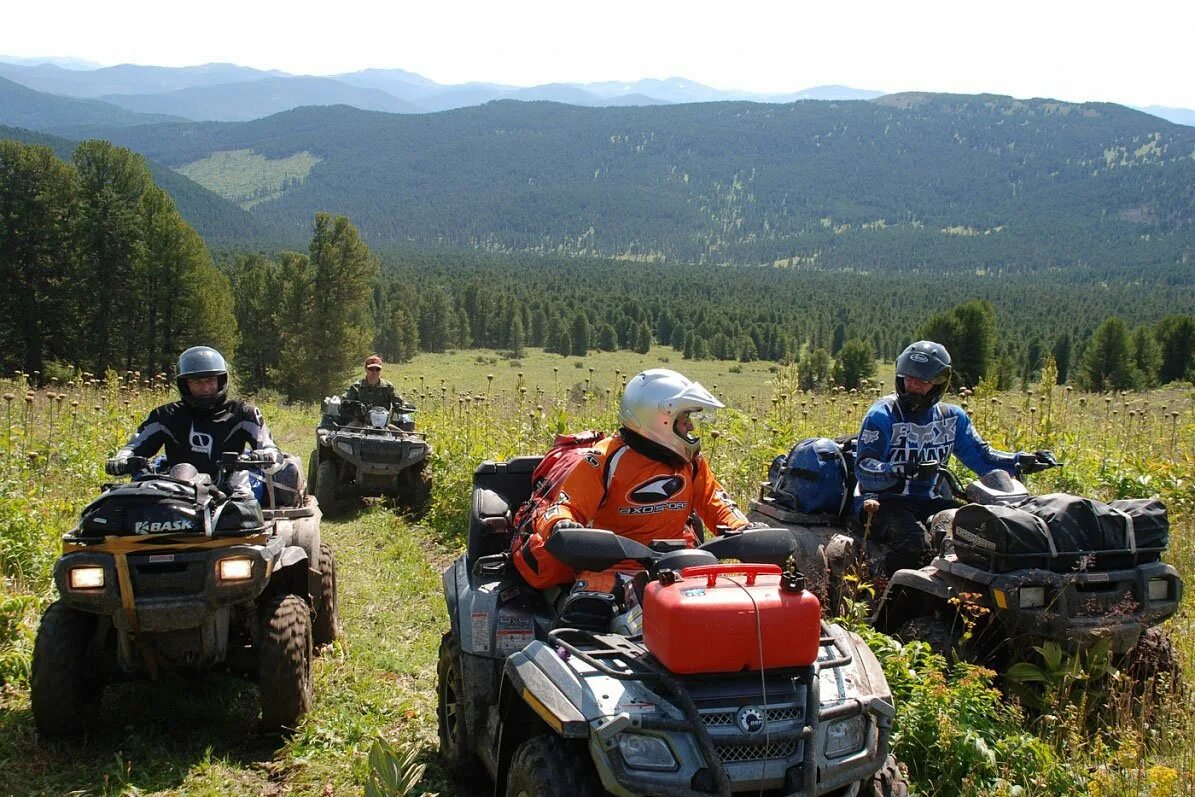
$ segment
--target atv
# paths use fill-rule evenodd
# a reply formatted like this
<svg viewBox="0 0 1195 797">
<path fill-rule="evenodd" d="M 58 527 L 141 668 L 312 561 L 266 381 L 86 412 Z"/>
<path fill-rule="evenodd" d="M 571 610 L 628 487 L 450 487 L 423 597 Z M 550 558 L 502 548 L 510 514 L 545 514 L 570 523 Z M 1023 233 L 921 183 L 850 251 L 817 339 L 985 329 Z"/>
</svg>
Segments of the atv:
<svg viewBox="0 0 1195 797">
<path fill-rule="evenodd" d="M 73 736 L 84 732 L 96 719 L 104 684 L 115 680 L 156 679 L 166 669 L 225 671 L 258 680 L 261 704 L 261 727 L 269 732 L 293 728 L 310 707 L 312 697 L 311 660 L 315 647 L 332 642 L 338 633 L 336 567 L 331 547 L 321 541 L 319 505 L 304 496 L 299 507 L 264 507 L 250 493 L 226 492 L 188 463 L 166 469 L 161 460 L 130 457 L 131 481 L 106 484 L 101 495 L 83 510 L 79 525 L 63 536 L 63 552 L 53 568 L 59 598 L 47 608 L 37 633 L 32 660 L 31 701 L 36 726 L 47 737 Z M 225 485 L 232 474 L 273 464 L 228 452 L 222 456 L 219 485 Z"/>
<path fill-rule="evenodd" d="M 431 449 L 424 435 L 416 432 L 412 414 L 417 410 L 412 406 L 404 406 L 391 410 L 384 407 L 366 407 L 359 402 L 341 401 L 338 396 L 324 399 L 321 421 L 316 432 L 316 447 L 309 458 L 308 483 L 325 514 L 333 514 L 341 498 L 351 495 L 366 496 L 386 496 L 398 502 L 415 518 L 421 518 L 427 511 L 432 487 L 430 464 Z"/>
<path fill-rule="evenodd" d="M 437 708 L 441 757 L 452 777 L 475 785 L 488 776 L 493 794 L 574 797 L 593 795 L 725 795 L 743 791 L 790 795 L 852 794 L 905 795 L 908 787 L 889 751 L 893 701 L 878 660 L 856 635 L 821 620 L 818 602 L 794 570 L 780 571 L 794 551 L 794 535 L 780 528 L 719 536 L 692 550 L 681 541 L 658 541 L 650 548 L 608 531 L 581 528 L 557 531 L 547 545 L 552 556 L 579 570 L 604 570 L 620 564 L 640 568 L 619 595 L 531 589 L 510 562 L 512 511 L 531 495 L 531 475 L 540 457 L 518 457 L 505 462 L 485 462 L 475 471 L 467 549 L 444 573 L 443 581 L 451 628 L 442 639 L 437 676 Z"/>
<path fill-rule="evenodd" d="M 1001 526 L 1002 507 L 1024 507 L 1032 497 L 1022 481 L 996 470 L 962 487 L 952 473 L 941 468 L 942 477 L 952 494 L 966 497 L 967 505 L 935 514 L 929 523 L 938 554 L 927 567 L 896 571 L 877 604 L 871 623 L 879 630 L 906 639 L 923 639 L 943 653 L 955 653 L 1001 670 L 1029 656 L 1033 648 L 1051 640 L 1070 653 L 1087 652 L 1102 642 L 1114 660 L 1143 680 L 1163 671 L 1178 677 L 1175 653 L 1161 625 L 1181 606 L 1184 584 L 1175 568 L 1159 560 L 1167 545 L 1164 537 L 1147 531 L 1148 515 L 1138 515 L 1135 532 L 1131 512 L 1138 509 L 1159 511 L 1159 502 L 1113 502 L 1110 509 L 1128 520 L 1120 539 L 1082 534 L 1078 540 L 1062 539 L 1042 523 L 1044 545 L 1018 537 L 1015 526 Z M 1039 500 L 1067 500 L 1067 496 L 1043 496 Z M 1081 524 L 1089 530 L 1097 521 Z"/>
</svg>

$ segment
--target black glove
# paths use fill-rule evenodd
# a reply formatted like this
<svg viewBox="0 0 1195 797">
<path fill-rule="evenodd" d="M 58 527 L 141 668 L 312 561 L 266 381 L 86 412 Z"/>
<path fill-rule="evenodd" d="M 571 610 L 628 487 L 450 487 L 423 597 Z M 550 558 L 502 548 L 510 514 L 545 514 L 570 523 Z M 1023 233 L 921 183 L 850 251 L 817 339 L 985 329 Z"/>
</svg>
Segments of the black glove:
<svg viewBox="0 0 1195 797">
<path fill-rule="evenodd" d="M 585 528 L 584 525 L 574 520 L 565 518 L 558 521 L 552 526 L 552 531 L 553 533 L 562 529 Z"/>
<path fill-rule="evenodd" d="M 280 464 L 285 460 L 282 452 L 277 449 L 270 448 L 266 449 L 258 449 L 251 452 L 252 459 L 265 460 L 276 464 Z"/>
<path fill-rule="evenodd" d="M 105 466 L 105 470 L 108 475 L 117 476 L 126 475 L 131 472 L 129 458 L 131 453 L 127 451 L 120 451 L 114 457 L 107 459 Z"/>
<path fill-rule="evenodd" d="M 1058 466 L 1058 462 L 1052 452 L 1047 450 L 1041 450 L 1031 453 L 1021 453 L 1017 455 L 1017 467 L 1022 474 L 1034 474 Z"/>
</svg>

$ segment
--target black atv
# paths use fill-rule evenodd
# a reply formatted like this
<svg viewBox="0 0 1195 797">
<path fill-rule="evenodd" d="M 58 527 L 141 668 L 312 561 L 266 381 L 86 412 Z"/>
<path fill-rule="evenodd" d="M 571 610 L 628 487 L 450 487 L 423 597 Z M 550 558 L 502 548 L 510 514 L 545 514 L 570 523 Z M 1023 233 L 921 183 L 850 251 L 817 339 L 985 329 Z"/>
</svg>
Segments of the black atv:
<svg viewBox="0 0 1195 797">
<path fill-rule="evenodd" d="M 156 679 L 165 669 L 224 670 L 258 681 L 263 730 L 292 729 L 311 706 L 311 660 L 315 647 L 332 642 L 338 633 L 336 567 L 331 547 L 321 541 L 319 505 L 307 498 L 300 507 L 264 507 L 249 493 L 227 493 L 186 463 L 164 471 L 160 461 L 130 458 L 130 471 L 138 471 L 131 481 L 104 485 L 103 493 L 83 510 L 79 525 L 63 536 L 63 553 L 53 569 L 59 597 L 43 614 L 32 657 L 31 706 L 39 732 L 50 737 L 78 735 L 94 722 L 104 684 L 119 679 Z M 236 471 L 267 468 L 274 463 L 228 452 L 222 456 L 220 486 Z"/>
<path fill-rule="evenodd" d="M 412 406 L 403 406 L 392 411 L 383 407 L 367 407 L 359 402 L 342 402 L 338 396 L 324 400 L 321 420 L 316 433 L 316 447 L 309 460 L 308 484 L 325 514 L 333 514 L 339 500 L 348 496 L 384 496 L 394 500 L 416 518 L 422 517 L 428 509 L 433 481 L 430 466 L 431 447 L 423 434 L 416 432 L 412 414 L 417 410 Z"/>
<path fill-rule="evenodd" d="M 684 666 L 693 651 L 752 655 L 758 642 L 761 664 L 768 632 L 759 632 L 748 608 L 732 621 L 746 627 L 751 643 L 729 642 L 729 614 L 709 615 L 686 604 L 716 592 L 716 579 L 730 579 L 725 596 L 752 590 L 750 572 L 763 572 L 768 565 L 718 565 L 719 558 L 776 564 L 788 562 L 794 550 L 793 534 L 780 528 L 717 537 L 698 549 L 685 549 L 683 541 L 661 541 L 649 548 L 605 530 L 569 529 L 554 533 L 547 550 L 578 570 L 603 570 L 628 560 L 643 569 L 619 596 L 530 589 L 510 562 L 512 510 L 528 497 L 537 457 L 519 457 L 506 462 L 485 462 L 475 472 L 467 550 L 442 577 L 451 625 L 441 644 L 437 686 L 440 753 L 452 777 L 470 783 L 470 792 L 542 797 L 586 797 L 600 795 L 727 795 L 740 791 L 790 795 L 861 794 L 872 797 L 908 794 L 904 778 L 889 752 L 892 699 L 880 663 L 856 635 L 793 607 L 770 616 L 786 630 L 771 640 L 781 651 L 806 649 L 804 662 L 741 667 Z M 818 604 L 797 573 L 772 566 L 781 591 L 804 607 Z M 689 635 L 704 635 L 704 645 L 676 644 L 680 630 L 671 620 L 688 620 Z M 653 598 L 667 590 L 675 600 L 667 615 Z M 730 572 L 749 574 L 735 582 Z"/>
<path fill-rule="evenodd" d="M 877 629 L 905 639 L 923 639 L 943 653 L 955 653 L 1001 670 L 1030 656 L 1032 648 L 1051 640 L 1070 653 L 1086 652 L 1103 641 L 1114 660 L 1142 680 L 1164 671 L 1177 678 L 1177 659 L 1161 625 L 1181 606 L 1184 584 L 1176 569 L 1160 560 L 1168 541 L 1168 525 L 1161 502 L 1129 500 L 1103 505 L 1066 495 L 1032 496 L 1022 482 L 996 470 L 962 487 L 948 470 L 941 474 L 953 493 L 966 499 L 964 506 L 938 513 L 929 522 L 938 555 L 925 568 L 896 571 L 878 602 L 872 622 Z M 1037 530 L 1022 525 L 1029 506 L 1034 508 Z"/>
</svg>

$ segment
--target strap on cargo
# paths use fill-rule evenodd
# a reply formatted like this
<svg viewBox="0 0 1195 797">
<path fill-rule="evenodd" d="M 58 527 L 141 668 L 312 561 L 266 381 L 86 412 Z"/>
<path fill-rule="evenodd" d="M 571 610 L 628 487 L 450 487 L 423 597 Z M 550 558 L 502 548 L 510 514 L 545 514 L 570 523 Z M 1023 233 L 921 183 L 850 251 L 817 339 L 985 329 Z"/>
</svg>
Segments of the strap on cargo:
<svg viewBox="0 0 1195 797">
<path fill-rule="evenodd" d="M 1057 557 L 1058 551 L 1052 533 L 1048 524 L 1045 520 L 1033 514 L 1029 515 L 1034 518 L 1036 522 L 1044 532 L 1049 548 L 1050 557 Z"/>
<path fill-rule="evenodd" d="M 1123 518 L 1125 522 L 1125 537 L 1127 546 L 1132 554 L 1136 555 L 1137 549 L 1137 545 L 1133 518 L 1126 512 L 1119 508 L 1108 505 L 1108 509 L 1113 513 Z"/>
</svg>

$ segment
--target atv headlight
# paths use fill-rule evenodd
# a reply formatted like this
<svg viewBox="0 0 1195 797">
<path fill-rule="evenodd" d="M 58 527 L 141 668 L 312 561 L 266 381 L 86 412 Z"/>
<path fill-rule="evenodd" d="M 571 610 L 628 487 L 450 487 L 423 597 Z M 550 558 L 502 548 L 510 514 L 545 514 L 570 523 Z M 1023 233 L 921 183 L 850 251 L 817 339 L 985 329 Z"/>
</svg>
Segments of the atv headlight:
<svg viewBox="0 0 1195 797">
<path fill-rule="evenodd" d="M 245 557 L 232 557 L 219 560 L 217 567 L 218 578 L 223 581 L 240 581 L 249 579 L 252 575 L 252 560 Z"/>
<path fill-rule="evenodd" d="M 105 586 L 104 569 L 100 566 L 81 566 L 70 569 L 68 577 L 69 587 L 74 590 L 101 589 Z"/>
<path fill-rule="evenodd" d="M 1045 587 L 1041 586 L 1027 586 L 1019 588 L 1019 602 L 1020 608 L 1042 608 L 1045 604 Z"/>
<path fill-rule="evenodd" d="M 1148 586 L 1148 596 L 1151 601 L 1163 601 L 1168 599 L 1170 595 L 1169 580 L 1161 578 L 1149 579 Z"/>
<path fill-rule="evenodd" d="M 632 769 L 659 771 L 676 771 L 679 767 L 678 762 L 667 744 L 662 738 L 643 734 L 622 733 L 618 735 L 619 750 L 627 766 Z"/>
<path fill-rule="evenodd" d="M 861 714 L 832 722 L 827 727 L 827 735 L 825 755 L 829 758 L 838 758 L 856 752 L 862 748 L 866 740 L 866 735 L 868 726 L 866 718 Z"/>
<path fill-rule="evenodd" d="M 336 449 L 342 454 L 348 457 L 353 457 L 353 447 L 352 443 L 346 440 L 338 440 L 336 443 Z"/>
</svg>

